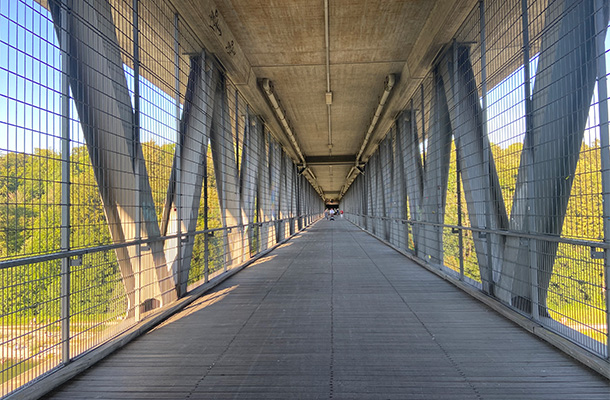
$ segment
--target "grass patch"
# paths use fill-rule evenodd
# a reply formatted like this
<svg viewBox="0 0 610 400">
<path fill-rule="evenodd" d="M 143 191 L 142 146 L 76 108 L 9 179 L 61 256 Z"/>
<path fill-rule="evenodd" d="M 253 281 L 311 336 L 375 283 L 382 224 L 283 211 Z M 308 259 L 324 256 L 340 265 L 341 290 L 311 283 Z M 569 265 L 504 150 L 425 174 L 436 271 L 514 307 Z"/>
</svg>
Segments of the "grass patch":
<svg viewBox="0 0 610 400">
<path fill-rule="evenodd" d="M 0 383 L 4 383 L 31 369 L 39 363 L 33 360 L 28 360 L 22 361 L 9 359 L 4 361 L 2 365 L 2 371 L 0 374 Z"/>
</svg>

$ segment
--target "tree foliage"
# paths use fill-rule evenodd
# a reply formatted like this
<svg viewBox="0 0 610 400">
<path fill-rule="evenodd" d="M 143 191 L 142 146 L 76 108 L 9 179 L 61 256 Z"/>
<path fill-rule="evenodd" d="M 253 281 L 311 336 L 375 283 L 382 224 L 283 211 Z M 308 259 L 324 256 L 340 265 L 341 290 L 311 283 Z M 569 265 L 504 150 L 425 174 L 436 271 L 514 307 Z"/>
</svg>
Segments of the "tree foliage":
<svg viewBox="0 0 610 400">
<path fill-rule="evenodd" d="M 548 305 L 550 310 L 555 310 L 567 319 L 573 318 L 579 320 L 585 315 L 592 315 L 592 319 L 600 319 L 601 312 L 604 308 L 605 294 L 604 288 L 603 261 L 598 259 L 592 259 L 589 246 L 560 243 L 558 249 L 549 290 Z M 561 236 L 565 238 L 585 240 L 595 243 L 603 241 L 602 196 L 600 149 L 599 142 L 588 144 L 583 142 L 575 174 L 566 212 Z M 523 143 L 516 142 L 506 147 L 502 147 L 492 144 L 492 152 L 507 213 L 509 219 L 512 206 Z M 458 225 L 457 184 L 455 157 L 455 147 L 451 153 L 451 166 L 449 172 L 447 202 L 445 217 L 445 225 Z M 465 275 L 480 282 L 477 258 L 471 231 L 462 230 L 464 241 L 463 259 Z M 458 271 L 460 256 L 458 242 L 458 235 L 445 228 L 444 236 L 445 264 Z M 461 222 L 464 227 L 470 226 L 463 187 L 461 193 Z"/>
</svg>

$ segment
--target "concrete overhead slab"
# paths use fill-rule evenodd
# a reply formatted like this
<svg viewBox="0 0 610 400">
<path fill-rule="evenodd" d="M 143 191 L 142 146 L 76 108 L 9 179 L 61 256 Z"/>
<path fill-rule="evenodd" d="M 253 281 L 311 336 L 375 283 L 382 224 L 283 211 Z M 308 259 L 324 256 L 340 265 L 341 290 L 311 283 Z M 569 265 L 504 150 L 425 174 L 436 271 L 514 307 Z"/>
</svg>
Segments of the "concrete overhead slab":
<svg viewBox="0 0 610 400">
<path fill-rule="evenodd" d="M 328 156 L 328 122 L 325 94 L 327 89 L 324 14 L 324 1 L 296 0 L 289 1 L 171 0 L 179 13 L 206 46 L 217 55 L 256 113 L 260 113 L 278 136 L 284 136 L 258 86 L 257 79 L 269 78 L 292 126 L 301 149 L 306 156 Z M 362 0 L 329 0 L 330 84 L 334 99 L 331 108 L 332 154 L 357 154 L 383 89 L 384 77 L 392 73 L 400 77 L 376 131 L 376 136 L 365 153 L 365 159 L 372 154 L 378 139 L 388 131 L 397 113 L 405 107 L 408 98 L 427 71 L 440 48 L 449 40 L 477 1 L 424 0 L 404 1 Z M 324 192 L 339 192 L 344 183 L 349 168 L 334 170 L 332 181 L 327 168 L 316 167 L 314 171 Z M 210 15 L 216 12 L 223 35 L 218 35 L 210 26 Z M 228 54 L 225 48 L 227 41 L 234 41 L 235 54 Z M 295 160 L 294 152 L 288 151 Z"/>
</svg>

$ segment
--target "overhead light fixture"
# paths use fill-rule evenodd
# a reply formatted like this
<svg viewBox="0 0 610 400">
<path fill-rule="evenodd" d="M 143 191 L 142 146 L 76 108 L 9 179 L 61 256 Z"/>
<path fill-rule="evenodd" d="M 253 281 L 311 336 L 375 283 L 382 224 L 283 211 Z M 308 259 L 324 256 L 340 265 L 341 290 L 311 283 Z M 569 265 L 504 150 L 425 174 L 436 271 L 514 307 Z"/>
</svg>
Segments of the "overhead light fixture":
<svg viewBox="0 0 610 400">
<path fill-rule="evenodd" d="M 346 177 L 346 185 L 344 186 L 343 193 L 345 193 L 358 174 L 365 174 L 365 164 L 361 164 L 361 157 L 368 144 L 372 134 L 381 115 L 388 98 L 396 82 L 396 78 L 394 74 L 389 74 L 384 81 L 384 91 L 380 99 L 374 114 L 367 130 L 364 140 L 356 157 L 355 165 L 351 168 Z M 355 171 L 357 175 L 353 175 Z"/>
<path fill-rule="evenodd" d="M 275 112 L 278 119 L 290 141 L 300 160 L 305 165 L 305 160 L 303 155 L 297 142 L 293 132 L 279 103 L 279 101 L 275 95 L 273 85 L 269 79 L 265 78 L 260 81 L 261 87 L 263 90 Z"/>
<path fill-rule="evenodd" d="M 391 74 L 386 77 L 384 84 L 384 91 L 380 99 L 377 107 L 373 116 L 361 147 L 358 154 L 356 158 L 356 164 L 358 164 L 363 153 L 375 128 L 379 118 L 381 116 L 382 112 L 390 93 L 394 87 L 396 79 L 394 74 Z"/>
</svg>

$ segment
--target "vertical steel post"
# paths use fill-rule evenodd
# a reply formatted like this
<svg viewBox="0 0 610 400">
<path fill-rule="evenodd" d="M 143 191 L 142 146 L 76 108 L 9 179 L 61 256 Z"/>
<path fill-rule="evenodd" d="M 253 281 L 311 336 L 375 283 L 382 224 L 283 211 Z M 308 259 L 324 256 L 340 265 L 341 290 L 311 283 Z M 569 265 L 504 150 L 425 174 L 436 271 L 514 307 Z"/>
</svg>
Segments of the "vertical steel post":
<svg viewBox="0 0 610 400">
<path fill-rule="evenodd" d="M 527 168 L 527 184 L 528 212 L 530 223 L 528 223 L 528 229 L 529 233 L 536 233 L 536 228 L 532 226 L 533 217 L 536 216 L 534 197 L 535 193 L 532 183 L 534 179 L 534 156 L 533 145 L 532 113 L 531 88 L 530 56 L 528 20 L 528 11 L 527 0 L 522 0 L 522 22 L 523 44 L 524 84 L 525 112 L 525 121 L 526 127 L 525 142 L 522 150 L 529 153 L 529 158 L 530 162 Z M 531 315 L 534 320 L 539 320 L 538 295 L 538 279 L 537 252 L 537 244 L 536 240 L 528 239 L 530 268 L 531 300 Z"/>
<path fill-rule="evenodd" d="M 464 281 L 464 261 L 463 257 L 464 253 L 463 238 L 462 220 L 461 185 L 461 171 L 457 146 L 456 148 L 456 176 L 457 198 L 457 210 L 458 214 L 457 218 L 458 230 L 458 240 L 459 262 L 459 280 Z"/>
<path fill-rule="evenodd" d="M 63 0 L 61 6 L 61 41 L 60 39 L 62 68 L 61 83 L 62 90 L 61 99 L 61 170 L 61 250 L 66 252 L 70 250 L 70 152 L 70 90 L 69 79 L 70 73 L 69 50 L 70 39 L 68 17 L 69 0 Z M 70 257 L 63 257 L 61 261 L 61 327 L 62 363 L 67 364 L 70 360 Z"/>
<path fill-rule="evenodd" d="M 236 190 L 240 190 L 239 178 L 240 174 L 239 143 L 240 134 L 239 123 L 239 107 L 238 103 L 239 99 L 239 94 L 236 88 L 234 88 L 235 108 L 234 114 L 235 132 L 235 151 L 236 179 L 237 185 Z M 239 264 L 245 261 L 245 229 L 243 223 L 243 212 L 244 206 L 242 198 L 238 193 L 240 207 L 239 213 L 239 217 L 238 221 L 240 221 L 239 227 L 240 237 L 241 246 Z M 243 169 L 243 164 L 241 166 Z"/>
<path fill-rule="evenodd" d="M 175 199 L 177 227 L 176 232 L 177 238 L 176 242 L 177 250 L 177 280 L 176 285 L 178 289 L 178 296 L 182 297 L 186 290 L 187 282 L 179 282 L 182 275 L 183 262 L 181 249 L 182 245 L 182 218 L 181 191 L 182 176 L 181 165 L 183 141 L 182 134 L 180 127 L 180 73 L 179 40 L 179 16 L 176 12 L 174 15 L 174 57 L 175 89 L 175 107 L 174 111 L 176 138 L 176 167 Z"/>
<path fill-rule="evenodd" d="M 442 269 L 444 262 L 444 215 L 443 192 L 444 190 L 446 195 L 446 183 L 443 189 L 442 178 L 443 173 L 442 170 L 443 160 L 440 155 L 436 157 L 436 175 L 437 183 L 436 190 L 437 210 L 438 226 L 436 226 L 437 232 L 437 243 L 436 247 L 438 256 L 438 268 Z M 442 110 L 439 92 L 444 90 L 435 80 L 435 88 L 434 86 L 436 100 L 434 105 L 436 109 L 435 113 L 438 119 L 435 123 L 438 124 L 438 140 L 441 141 L 441 133 L 442 125 L 441 120 Z M 439 146 L 438 151 L 442 153 L 442 146 Z"/>
<path fill-rule="evenodd" d="M 208 217 L 209 213 L 208 194 L 208 157 L 209 139 L 206 139 L 205 148 L 204 167 L 203 182 L 204 212 L 204 283 L 207 283 L 209 280 L 209 248 Z"/>
<path fill-rule="evenodd" d="M 464 281 L 464 275 L 463 244 L 462 215 L 461 192 L 460 180 L 461 172 L 458 147 L 456 143 L 455 148 L 456 170 L 456 182 L 457 208 L 458 240 L 459 262 L 459 272 L 460 270 L 459 280 Z M 458 122 L 461 114 L 459 109 L 460 109 L 461 104 L 459 100 L 459 88 L 458 84 L 459 80 L 458 71 L 458 51 L 456 42 L 454 38 L 453 43 L 453 73 L 454 79 L 453 90 L 454 102 L 456 109 L 456 113 L 458 116 Z M 485 105 L 485 97 L 483 101 Z M 454 136 L 454 143 L 455 141 L 455 134 Z"/>
<path fill-rule="evenodd" d="M 598 85 L 600 144 L 601 160 L 603 220 L 604 241 L 606 243 L 610 242 L 610 134 L 608 124 L 608 96 L 606 71 L 605 36 L 608 21 L 604 11 L 605 5 L 603 0 L 596 0 L 596 14 L 595 19 L 596 25 L 597 67 Z M 606 312 L 606 358 L 610 360 L 610 297 L 608 292 L 610 289 L 610 250 L 604 248 L 604 264 Z"/>
<path fill-rule="evenodd" d="M 406 248 L 410 250 L 415 254 L 416 253 L 415 246 L 415 236 L 413 233 L 413 226 L 414 216 L 417 211 L 409 207 L 409 213 L 407 214 L 407 218 L 410 222 L 407 227 L 407 244 Z M 410 126 L 410 132 L 411 138 L 416 139 L 416 124 L 417 124 L 413 98 L 411 98 L 410 103 L 410 110 L 411 108 L 410 117 L 411 121 Z M 413 237 L 413 243 L 414 245 L 412 249 L 410 247 L 409 234 L 409 230 L 411 230 L 411 234 Z M 407 199 L 407 205 L 411 204 L 410 203 L 409 199 Z M 407 192 L 410 189 L 406 185 Z M 406 171 L 405 172 L 405 176 L 407 176 Z M 405 186 L 407 183 L 405 181 Z M 406 137 L 405 142 L 406 144 Z"/>
<path fill-rule="evenodd" d="M 421 107 L 422 125 L 422 146 L 426 147 L 426 141 L 425 120 L 425 114 L 424 93 L 424 89 L 423 84 L 420 84 Z M 425 168 L 426 162 L 426 152 L 424 151 L 422 152 L 421 149 L 417 149 L 422 153 L 422 167 L 423 165 Z"/>
<path fill-rule="evenodd" d="M 132 142 L 133 149 L 132 153 L 135 173 L 135 207 L 137 208 L 134 221 L 136 246 L 135 279 L 135 317 L 136 321 L 140 321 L 141 287 L 141 276 L 142 272 L 141 261 L 141 254 L 142 250 L 141 245 L 141 185 L 140 181 L 141 177 L 140 163 L 137 157 L 138 146 L 140 138 L 140 87 L 139 82 L 140 78 L 139 39 L 139 28 L 138 24 L 139 20 L 138 11 L 139 0 L 133 0 L 132 6 L 133 30 L 133 52 L 134 78 L 134 110 Z"/>
<path fill-rule="evenodd" d="M 487 172 L 487 180 L 488 190 L 485 191 L 485 202 L 486 206 L 485 217 L 485 221 L 486 229 L 485 234 L 487 258 L 487 269 L 488 293 L 494 295 L 493 259 L 492 248 L 492 222 L 491 214 L 493 210 L 491 206 L 492 177 L 494 172 L 491 169 L 491 142 L 484 139 L 488 138 L 487 113 L 487 87 L 486 64 L 486 32 L 485 9 L 484 0 L 480 0 L 479 3 L 481 54 L 481 80 L 482 102 L 482 134 L 483 138 L 482 142 L 488 144 L 487 148 L 483 149 L 483 153 L 485 168 Z"/>
<path fill-rule="evenodd" d="M 230 240 L 232 239 L 229 235 L 229 230 L 227 227 L 228 204 L 227 176 L 229 175 L 227 172 L 227 151 L 231 151 L 233 150 L 223 145 L 221 145 L 221 154 L 219 154 L 222 165 L 220 169 L 221 174 L 220 174 L 224 181 L 222 187 L 224 199 L 221 212 L 224 216 L 223 243 L 223 273 L 226 273 L 228 269 L 229 261 L 233 262 L 231 251 L 231 247 Z M 221 105 L 221 113 L 220 117 L 222 122 L 221 124 L 222 133 L 217 140 L 221 140 L 220 137 L 225 137 L 230 126 L 230 117 L 226 108 L 229 107 L 229 102 L 226 83 L 225 79 L 222 85 L 222 95 L 218 97 L 218 93 L 215 97 L 215 101 L 220 101 Z M 229 124 L 229 127 L 227 128 L 226 124 Z M 222 194 L 218 193 L 219 197 Z"/>
<path fill-rule="evenodd" d="M 236 139 L 235 139 L 236 169 L 238 175 L 237 178 L 239 178 L 239 167 L 240 169 L 239 150 L 239 108 L 238 104 L 239 98 L 239 93 L 235 87 L 234 93 L 235 95 L 235 133 Z"/>
</svg>

